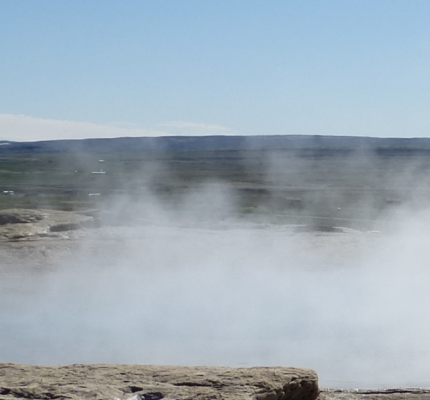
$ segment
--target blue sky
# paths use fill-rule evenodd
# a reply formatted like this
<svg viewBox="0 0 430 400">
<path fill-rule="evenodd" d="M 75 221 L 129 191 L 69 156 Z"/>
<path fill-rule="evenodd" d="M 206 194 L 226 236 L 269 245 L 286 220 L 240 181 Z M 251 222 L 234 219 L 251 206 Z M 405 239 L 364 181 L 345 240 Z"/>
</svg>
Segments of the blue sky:
<svg viewBox="0 0 430 400">
<path fill-rule="evenodd" d="M 156 135 L 259 134 L 305 134 L 398 137 L 430 136 L 430 1 L 425 0 L 158 0 L 0 0 L 0 138 L 9 140 Z"/>
</svg>

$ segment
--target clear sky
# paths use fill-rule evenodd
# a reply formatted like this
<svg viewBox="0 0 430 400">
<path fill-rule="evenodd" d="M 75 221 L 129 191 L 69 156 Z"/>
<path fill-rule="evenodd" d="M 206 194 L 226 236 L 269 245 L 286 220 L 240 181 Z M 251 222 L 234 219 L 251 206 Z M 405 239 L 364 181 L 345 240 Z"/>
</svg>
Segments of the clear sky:
<svg viewBox="0 0 430 400">
<path fill-rule="evenodd" d="M 54 138 L 109 137 L 116 136 L 237 134 L 241 135 L 288 134 L 350 135 L 392 137 L 430 136 L 430 0 L 64 0 L 0 0 L 0 140 L 34 140 Z"/>
</svg>

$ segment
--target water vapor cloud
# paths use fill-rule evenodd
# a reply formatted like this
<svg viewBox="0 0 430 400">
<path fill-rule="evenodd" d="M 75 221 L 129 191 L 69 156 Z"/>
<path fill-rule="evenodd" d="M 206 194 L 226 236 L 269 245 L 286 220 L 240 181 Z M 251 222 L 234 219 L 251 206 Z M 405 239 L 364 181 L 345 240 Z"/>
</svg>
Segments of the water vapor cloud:
<svg viewBox="0 0 430 400">
<path fill-rule="evenodd" d="M 135 196 L 123 192 L 106 200 L 106 209 L 111 215 L 100 229 L 87 231 L 81 240 L 57 247 L 46 240 L 46 262 L 53 266 L 46 274 L 3 276 L 0 282 L 0 355 L 2 361 L 39 364 L 102 363 L 252 366 L 294 366 L 314 368 L 318 373 L 322 387 L 375 388 L 398 386 L 428 386 L 430 358 L 430 318 L 427 311 L 430 295 L 427 288 L 430 277 L 429 261 L 430 209 L 425 199 L 397 205 L 378 216 L 378 231 L 341 226 L 345 219 L 335 217 L 337 231 L 297 230 L 298 224 L 272 223 L 244 219 L 239 215 L 240 199 L 232 185 L 216 181 L 191 184 L 174 196 L 154 190 L 165 172 L 162 162 L 152 169 L 139 171 L 147 180 Z M 307 169 L 297 158 L 279 160 L 274 156 L 266 160 L 267 181 L 276 183 L 275 187 L 304 177 Z M 404 189 L 415 169 L 407 168 L 394 184 Z M 311 190 L 314 201 L 308 210 L 315 215 L 321 202 L 320 194 Z M 328 197 L 339 215 L 338 205 L 343 197 Z M 358 170 L 356 160 L 347 160 L 352 171 Z M 316 170 L 327 177 L 331 169 L 321 171 L 317 165 Z M 347 214 L 352 217 L 357 202 Z M 366 210 L 355 212 L 374 215 Z M 315 171 L 312 179 L 320 179 Z"/>
</svg>

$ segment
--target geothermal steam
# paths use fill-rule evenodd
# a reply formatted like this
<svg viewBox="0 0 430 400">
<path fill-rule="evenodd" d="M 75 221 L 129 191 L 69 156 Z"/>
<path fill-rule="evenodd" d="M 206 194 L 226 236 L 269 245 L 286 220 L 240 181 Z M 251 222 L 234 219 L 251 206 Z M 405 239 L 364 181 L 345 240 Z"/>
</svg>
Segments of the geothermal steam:
<svg viewBox="0 0 430 400">
<path fill-rule="evenodd" d="M 87 233 L 86 240 L 67 258 L 58 257 L 59 268 L 55 272 L 42 276 L 3 278 L 0 284 L 0 361 L 38 364 L 115 363 L 250 366 L 273 365 L 311 367 L 319 373 L 321 386 L 353 387 L 428 386 L 430 358 L 430 317 L 426 307 L 430 304 L 429 277 L 430 248 L 428 244 L 430 215 L 427 211 L 398 213 L 387 218 L 387 231 L 378 234 L 348 230 L 343 233 L 295 233 L 287 226 L 265 226 L 231 222 L 235 202 L 227 189 L 221 195 L 218 187 L 207 186 L 183 201 L 174 213 L 151 195 L 137 204 L 122 200 L 116 203 L 117 210 L 132 209 L 134 216 L 141 216 L 145 225 L 130 227 L 106 227 Z"/>
</svg>

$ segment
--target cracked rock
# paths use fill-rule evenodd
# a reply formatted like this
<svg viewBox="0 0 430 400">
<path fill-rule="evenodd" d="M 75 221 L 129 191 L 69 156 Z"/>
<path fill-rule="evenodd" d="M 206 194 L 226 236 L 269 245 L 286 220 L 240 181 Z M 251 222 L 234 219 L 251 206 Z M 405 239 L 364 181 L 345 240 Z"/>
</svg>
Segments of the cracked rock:
<svg viewBox="0 0 430 400">
<path fill-rule="evenodd" d="M 217 399 L 231 400 L 235 399 L 264 400 L 315 400 L 319 395 L 316 372 L 308 369 L 276 367 L 260 368 L 192 367 L 125 365 L 77 365 L 53 367 L 47 367 L 12 364 L 0 364 L 0 399 L 105 399 L 128 400 L 183 400 L 198 399 L 202 400 Z"/>
</svg>

